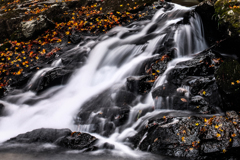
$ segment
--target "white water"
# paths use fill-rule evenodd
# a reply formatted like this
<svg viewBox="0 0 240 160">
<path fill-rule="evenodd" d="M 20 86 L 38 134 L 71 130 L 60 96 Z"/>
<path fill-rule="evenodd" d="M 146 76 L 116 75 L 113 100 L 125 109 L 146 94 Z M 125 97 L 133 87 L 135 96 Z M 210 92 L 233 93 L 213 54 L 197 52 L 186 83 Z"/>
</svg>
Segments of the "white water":
<svg viewBox="0 0 240 160">
<path fill-rule="evenodd" d="M 113 28 L 109 33 L 113 33 L 117 32 L 117 36 L 109 37 L 107 33 L 96 42 L 92 41 L 78 48 L 72 50 L 84 50 L 88 52 L 89 56 L 86 64 L 74 73 L 69 82 L 66 86 L 53 87 L 44 94 L 40 96 L 41 101 L 33 105 L 28 105 L 23 102 L 37 97 L 34 92 L 30 91 L 13 96 L 11 99 L 15 98 L 14 104 L 5 101 L 1 101 L 6 107 L 9 115 L 5 117 L 0 117 L 0 143 L 19 134 L 38 128 L 69 128 L 74 130 L 78 129 L 73 124 L 73 119 L 81 107 L 82 104 L 95 95 L 99 94 L 106 89 L 117 84 L 121 85 L 125 83 L 127 77 L 131 76 L 141 63 L 152 56 L 157 46 L 164 43 L 164 39 L 168 34 L 167 29 L 171 29 L 174 34 L 174 39 L 176 43 L 177 57 L 183 57 L 174 60 L 168 64 L 168 68 L 164 74 L 156 82 L 155 87 L 165 83 L 165 76 L 178 62 L 191 59 L 185 56 L 198 52 L 206 48 L 206 44 L 204 38 L 200 19 L 198 15 L 190 19 L 190 25 L 179 25 L 177 28 L 174 24 L 182 20 L 183 13 L 192 9 L 176 5 L 172 10 L 165 12 L 161 9 L 157 12 L 151 21 L 135 22 L 135 27 L 132 28 L 120 27 Z M 153 101 L 150 93 L 143 103 L 139 103 L 131 109 L 130 115 L 124 131 L 120 133 L 118 129 L 110 138 L 106 138 L 96 135 L 101 141 L 111 143 L 116 146 L 115 153 L 124 154 L 135 157 L 139 155 L 121 142 L 128 136 L 136 134 L 136 127 L 147 123 L 148 118 L 158 115 L 163 111 L 156 110 L 143 116 L 135 123 L 133 118 L 141 110 L 153 105 Z M 29 83 L 27 87 L 31 87 L 44 74 L 55 67 L 53 66 L 40 70 L 32 79 Z M 141 28 L 140 32 L 123 39 L 121 36 L 125 33 L 134 30 L 134 28 Z M 151 39 L 144 39 L 150 27 L 157 24 L 158 28 L 151 33 L 153 35 Z M 81 130 L 88 131 L 89 126 L 81 127 Z M 145 41 L 140 45 L 135 45 L 140 41 Z M 61 63 L 54 62 L 55 65 L 59 65 Z M 98 44 L 93 48 L 91 47 L 96 43 Z M 147 49 L 143 50 L 144 46 Z"/>
</svg>

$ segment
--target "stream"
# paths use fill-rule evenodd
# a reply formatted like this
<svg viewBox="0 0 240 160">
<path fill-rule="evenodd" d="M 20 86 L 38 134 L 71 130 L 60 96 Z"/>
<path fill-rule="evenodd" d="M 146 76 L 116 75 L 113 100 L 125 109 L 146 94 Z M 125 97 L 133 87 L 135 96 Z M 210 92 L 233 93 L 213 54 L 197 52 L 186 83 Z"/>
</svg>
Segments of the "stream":
<svg viewBox="0 0 240 160">
<path fill-rule="evenodd" d="M 152 97 L 152 92 L 158 87 L 167 83 L 166 77 L 173 68 L 179 63 L 192 59 L 194 54 L 203 51 L 208 47 L 204 38 L 204 33 L 201 20 L 198 14 L 192 11 L 195 7 L 185 7 L 171 2 L 169 7 L 159 9 L 152 18 L 151 20 L 136 21 L 126 26 L 115 27 L 107 33 L 97 38 L 89 39 L 66 52 L 73 54 L 76 53 L 80 54 L 83 53 L 87 55 L 87 60 L 85 64 L 74 72 L 66 85 L 54 86 L 41 94 L 37 94 L 29 89 L 36 87 L 47 72 L 63 65 L 61 56 L 53 62 L 51 66 L 45 68 L 38 71 L 27 84 L 24 90 L 17 94 L 11 94 L 0 101 L 6 108 L 7 116 L 0 117 L 0 141 L 1 143 L 21 133 L 24 133 L 39 128 L 68 128 L 74 131 L 85 132 L 90 133 L 99 139 L 98 146 L 107 142 L 114 145 L 115 149 L 111 151 L 111 155 L 106 155 L 102 157 L 94 156 L 106 152 L 101 150 L 92 152 L 93 155 L 84 154 L 79 155 L 74 152 L 66 151 L 56 154 L 51 154 L 51 159 L 103 159 L 113 159 L 120 160 L 130 158 L 154 159 L 166 159 L 166 157 L 157 156 L 150 154 L 143 153 L 137 149 L 133 149 L 126 143 L 126 139 L 136 134 L 151 118 L 159 115 L 186 116 L 192 115 L 192 111 L 180 111 L 174 110 L 171 106 L 171 97 L 167 97 L 168 101 L 165 106 L 162 106 L 160 100 L 156 103 Z M 159 47 L 171 41 L 172 42 L 171 51 L 174 58 L 166 65 L 166 69 L 157 77 L 148 93 L 143 95 L 137 95 L 131 106 L 127 106 L 129 114 L 125 123 L 120 125 L 114 124 L 114 128 L 108 133 L 106 127 L 109 123 L 109 118 L 97 118 L 98 114 L 103 114 L 107 111 L 106 107 L 97 108 L 99 104 L 107 105 L 108 99 L 105 100 L 100 97 L 101 101 L 92 101 L 93 97 L 104 94 L 113 101 L 117 101 L 117 92 L 122 88 L 126 87 L 128 77 L 140 75 L 141 64 L 147 60 L 156 57 L 160 54 Z M 0 152 L 1 157 L 8 157 L 2 159 L 13 159 L 17 156 L 20 159 L 50 159 L 48 154 L 42 154 L 34 153 L 10 152 L 7 148 L 4 152 Z M 141 115 L 142 111 L 147 110 L 153 106 L 155 106 L 154 110 Z M 110 107 L 121 108 L 116 103 L 110 105 Z M 182 86 L 185 90 L 189 91 L 189 86 Z M 115 119 L 118 119 L 121 115 L 116 114 Z M 110 109 L 106 117 L 110 115 L 112 111 Z M 86 105 L 87 102 L 94 103 L 91 105 Z M 50 147 L 46 145 L 43 150 Z M 88 118 L 83 118 L 85 113 Z M 94 107 L 88 109 L 87 106 Z M 98 124 L 98 128 L 96 130 L 96 124 Z M 3 143 L 1 147 L 5 146 Z M 15 148 L 22 148 L 18 146 Z M 148 158 L 144 157 L 146 154 Z"/>
</svg>

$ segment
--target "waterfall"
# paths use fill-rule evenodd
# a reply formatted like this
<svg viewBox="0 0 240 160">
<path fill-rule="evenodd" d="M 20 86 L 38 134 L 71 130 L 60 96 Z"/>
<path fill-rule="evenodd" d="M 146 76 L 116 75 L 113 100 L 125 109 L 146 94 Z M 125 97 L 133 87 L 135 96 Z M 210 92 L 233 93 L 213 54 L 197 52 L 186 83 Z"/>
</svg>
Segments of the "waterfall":
<svg viewBox="0 0 240 160">
<path fill-rule="evenodd" d="M 197 13 L 191 12 L 194 8 L 188 8 L 173 3 L 173 9 L 165 11 L 163 7 L 153 16 L 152 20 L 139 21 L 124 27 L 120 26 L 114 28 L 106 34 L 81 46 L 80 45 L 72 49 L 71 52 L 80 51 L 87 51 L 88 57 L 86 64 L 75 71 L 67 84 L 62 86 L 53 87 L 40 95 L 36 95 L 33 91 L 28 91 L 7 97 L 0 102 L 6 107 L 8 115 L 4 117 L 0 117 L 0 143 L 18 134 L 26 132 L 34 129 L 43 127 L 48 128 L 69 128 L 73 130 L 77 130 L 89 132 L 90 127 L 88 124 L 80 126 L 75 126 L 73 121 L 76 115 L 86 101 L 108 89 L 125 84 L 128 77 L 136 74 L 139 65 L 147 59 L 157 56 L 155 52 L 158 47 L 163 45 L 168 39 L 173 39 L 175 43 L 174 47 L 176 51 L 175 59 L 169 62 L 167 70 L 156 81 L 152 90 L 165 82 L 165 78 L 168 72 L 179 62 L 190 59 L 189 55 L 204 50 L 207 46 L 205 40 L 200 17 Z M 144 125 L 149 118 L 159 114 L 163 111 L 157 109 L 153 112 L 149 113 L 135 121 L 134 117 L 141 113 L 142 110 L 154 104 L 153 100 L 150 93 L 145 98 L 143 102 L 140 102 L 131 108 L 129 118 L 123 129 L 117 128 L 113 135 L 108 138 L 101 137 L 100 135 L 95 135 L 103 141 L 109 141 L 117 146 L 116 151 L 120 151 L 132 155 L 130 148 L 121 143 L 126 137 L 135 134 L 137 126 Z M 47 72 L 61 64 L 61 60 L 53 62 L 52 66 L 42 69 L 35 74 L 27 86 L 29 88 L 37 84 L 40 77 Z M 190 18 L 187 24 L 179 23 L 184 20 L 184 15 L 190 13 L 193 14 Z M 38 103 L 30 104 L 24 102 L 35 99 Z M 98 113 L 92 113 L 93 115 L 89 117 L 88 121 Z M 102 126 L 106 123 L 102 118 Z"/>
</svg>

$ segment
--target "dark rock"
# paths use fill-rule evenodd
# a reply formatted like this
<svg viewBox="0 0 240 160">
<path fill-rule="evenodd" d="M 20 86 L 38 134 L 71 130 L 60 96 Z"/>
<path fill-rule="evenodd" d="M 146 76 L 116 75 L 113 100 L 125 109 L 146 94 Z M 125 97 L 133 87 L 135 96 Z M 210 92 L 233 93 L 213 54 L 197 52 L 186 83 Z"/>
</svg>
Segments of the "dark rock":
<svg viewBox="0 0 240 160">
<path fill-rule="evenodd" d="M 37 142 L 42 143 L 53 143 L 58 139 L 67 136 L 71 135 L 71 130 L 67 129 L 58 129 L 44 128 L 40 128 L 42 129 L 38 129 L 22 134 L 21 134 L 7 141 L 7 142 L 14 143 L 18 142 L 19 143 L 33 143 Z"/>
<path fill-rule="evenodd" d="M 231 110 L 240 111 L 239 104 L 240 90 L 240 65 L 236 60 L 232 59 L 228 59 L 224 61 L 216 72 L 215 74 L 217 85 L 218 83 L 219 90 L 222 96 L 223 103 L 223 107 L 222 109 L 226 111 L 227 110 Z"/>
<path fill-rule="evenodd" d="M 81 108 L 81 109 L 77 115 L 76 121 L 75 122 L 76 124 L 85 125 L 89 125 L 89 132 L 93 132 L 98 133 L 105 136 L 109 136 L 110 135 L 114 132 L 115 128 L 124 125 L 127 121 L 129 117 L 129 114 L 131 106 L 136 98 L 136 96 L 132 93 L 128 91 L 123 87 L 121 87 L 117 89 L 110 89 L 106 90 L 85 103 Z"/>
<path fill-rule="evenodd" d="M 152 91 L 152 96 L 154 99 L 158 97 L 167 97 L 171 95 L 173 95 L 177 93 L 177 88 L 179 88 L 175 85 L 171 83 L 166 83 L 156 88 Z"/>
<path fill-rule="evenodd" d="M 0 117 L 5 115 L 5 111 L 3 110 L 5 110 L 5 106 L 2 104 L 0 104 Z"/>
<path fill-rule="evenodd" d="M 132 103 L 136 98 L 136 96 L 132 93 L 128 91 L 122 90 L 120 90 L 115 93 L 113 94 L 115 95 L 111 94 L 114 96 L 113 99 L 113 100 L 118 107 L 119 105 L 119 107 L 125 104 L 132 105 Z"/>
<path fill-rule="evenodd" d="M 201 151 L 206 154 L 209 153 L 220 152 L 227 149 L 228 148 L 230 143 L 229 141 L 213 142 L 209 141 L 211 142 L 203 142 L 203 144 L 201 144 Z"/>
<path fill-rule="evenodd" d="M 104 143 L 102 147 L 104 148 L 102 149 L 111 149 L 111 150 L 115 148 L 115 146 L 106 142 L 107 143 Z"/>
<path fill-rule="evenodd" d="M 217 41 L 223 39 L 223 35 L 225 35 L 219 31 L 223 29 L 219 29 L 219 27 L 217 17 L 213 17 L 215 16 L 214 1 L 212 1 L 206 0 L 208 1 L 204 1 L 199 4 L 198 5 L 195 9 L 195 10 L 200 16 L 202 20 L 203 24 L 205 37 L 207 41 L 210 45 L 214 44 Z"/>
<path fill-rule="evenodd" d="M 39 16 L 35 19 L 30 21 L 24 22 L 22 22 L 20 26 L 21 26 L 21 29 L 23 34 L 26 38 L 30 38 L 35 35 L 40 33 L 41 32 L 46 29 L 52 28 L 56 25 L 45 16 L 41 15 Z"/>
<path fill-rule="evenodd" d="M 78 132 L 73 132 L 72 134 L 58 139 L 55 143 L 56 144 L 63 147 L 73 149 L 79 149 L 77 150 L 88 149 L 84 151 L 91 151 L 97 149 L 94 147 L 93 146 L 97 140 L 97 138 L 90 135 L 90 134 Z"/>
<path fill-rule="evenodd" d="M 203 159 L 212 157 L 211 155 L 228 152 L 235 152 L 234 149 L 235 147 L 239 147 L 240 142 L 239 137 L 239 133 L 238 125 L 239 121 L 233 121 L 222 116 L 215 116 L 208 118 L 199 117 L 179 118 L 171 118 L 167 116 L 162 117 L 164 118 L 159 118 L 155 117 L 154 119 L 150 120 L 146 127 L 142 128 L 139 133 L 130 139 L 130 141 L 134 142 L 135 146 L 139 146 L 139 149 L 169 156 L 186 157 L 197 159 Z M 236 113 L 232 112 L 226 113 L 235 119 L 237 118 Z"/>
<path fill-rule="evenodd" d="M 75 35 L 70 35 L 70 39 L 69 37 L 70 41 L 74 44 L 78 44 L 82 39 L 82 36 L 78 34 L 73 34 Z"/>
<path fill-rule="evenodd" d="M 43 76 L 38 79 L 38 83 L 36 83 L 29 88 L 26 89 L 28 90 L 32 90 L 38 93 L 39 93 L 53 86 L 66 84 L 67 81 L 70 77 L 73 71 L 72 70 L 68 70 L 63 68 L 56 68 L 49 71 Z"/>
<path fill-rule="evenodd" d="M 12 138 L 4 143 L 25 143 L 29 144 L 34 143 L 52 143 L 65 148 L 70 149 L 75 149 L 82 150 L 86 152 L 88 151 L 92 151 L 97 149 L 96 145 L 95 147 L 94 145 L 97 140 L 97 138 L 90 135 L 91 134 L 76 132 L 72 132 L 71 130 L 67 129 L 60 129 L 40 128 L 42 129 L 37 129 L 30 132 L 25 133 L 21 134 L 16 137 Z M 109 143 L 108 147 L 112 147 Z"/>
<path fill-rule="evenodd" d="M 152 91 L 152 95 L 154 99 L 156 109 L 157 108 L 171 109 L 184 110 L 189 110 L 206 114 L 218 112 L 219 109 L 217 108 L 221 106 L 221 96 L 218 90 L 218 87 L 214 76 L 214 72 L 218 69 L 221 62 L 222 57 L 218 53 L 214 53 L 210 51 L 203 51 L 195 56 L 195 57 L 189 60 L 178 63 L 173 69 L 166 73 L 166 77 L 165 81 L 167 82 L 156 88 Z"/>
<path fill-rule="evenodd" d="M 127 78 L 127 89 L 132 92 L 134 93 L 143 94 L 148 93 L 150 90 L 152 86 L 152 83 L 150 82 L 146 82 L 150 80 L 150 76 L 146 75 L 145 76 L 133 77 L 131 77 Z"/>
</svg>

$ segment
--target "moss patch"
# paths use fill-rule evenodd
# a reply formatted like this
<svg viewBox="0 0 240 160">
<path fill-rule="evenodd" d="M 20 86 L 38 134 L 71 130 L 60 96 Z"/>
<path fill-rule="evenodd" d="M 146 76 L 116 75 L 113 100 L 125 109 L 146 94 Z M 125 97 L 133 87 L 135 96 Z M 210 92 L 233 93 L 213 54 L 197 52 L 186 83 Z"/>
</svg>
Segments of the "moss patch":
<svg viewBox="0 0 240 160">
<path fill-rule="evenodd" d="M 215 9 L 216 15 L 219 20 L 219 24 L 222 25 L 226 25 L 229 30 L 228 33 L 229 36 L 238 36 L 240 33 L 240 2 L 239 2 L 236 0 L 218 0 L 215 4 Z"/>
</svg>

